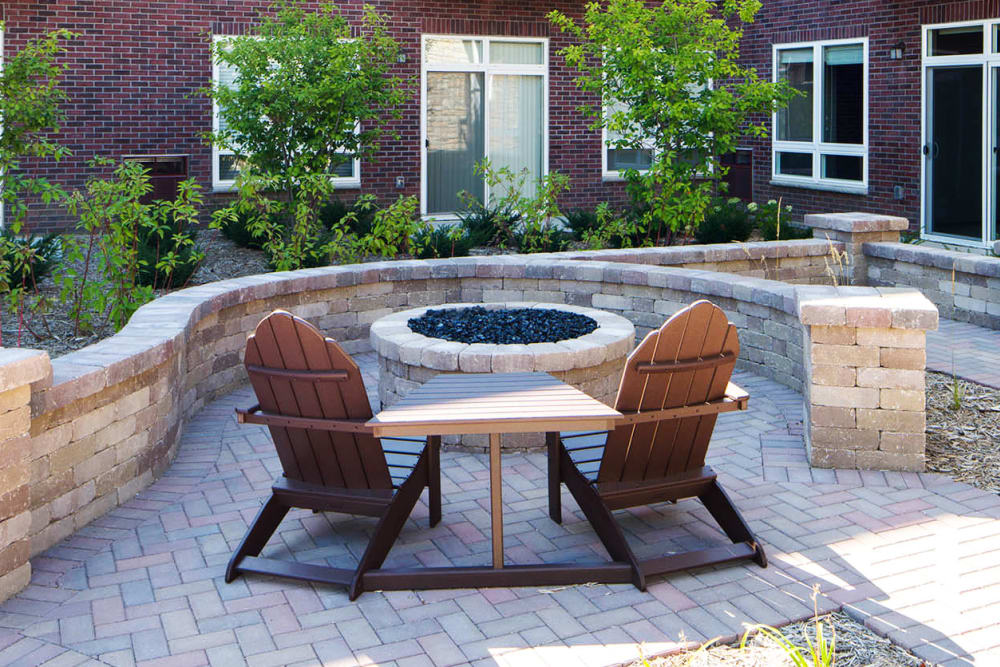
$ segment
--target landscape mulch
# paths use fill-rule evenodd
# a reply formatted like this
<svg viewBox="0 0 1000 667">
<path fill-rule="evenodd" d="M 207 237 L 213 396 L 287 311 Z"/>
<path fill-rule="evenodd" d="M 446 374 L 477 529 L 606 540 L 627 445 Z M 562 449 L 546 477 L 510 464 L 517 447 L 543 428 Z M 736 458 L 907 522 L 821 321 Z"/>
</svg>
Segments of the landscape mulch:
<svg viewBox="0 0 1000 667">
<path fill-rule="evenodd" d="M 930 665 L 895 645 L 888 639 L 880 637 L 842 611 L 820 617 L 827 640 L 831 639 L 830 624 L 835 630 L 835 666 L 840 667 L 917 667 Z M 794 667 L 794 663 L 777 642 L 761 633 L 755 633 L 749 638 L 745 647 L 741 649 L 738 641 L 728 645 L 711 645 L 695 651 L 686 651 L 662 658 L 639 660 L 631 667 L 728 667 Z M 816 635 L 815 624 L 813 619 L 784 626 L 780 631 L 789 642 L 798 647 L 812 665 L 806 637 L 815 644 Z"/>
</svg>

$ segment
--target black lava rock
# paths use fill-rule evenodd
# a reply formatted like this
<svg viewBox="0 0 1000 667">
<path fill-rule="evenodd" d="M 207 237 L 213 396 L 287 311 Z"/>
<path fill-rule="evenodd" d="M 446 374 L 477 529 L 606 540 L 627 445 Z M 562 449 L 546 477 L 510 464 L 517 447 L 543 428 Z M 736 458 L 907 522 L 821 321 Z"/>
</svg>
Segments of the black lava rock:
<svg viewBox="0 0 1000 667">
<path fill-rule="evenodd" d="M 450 308 L 430 310 L 420 317 L 408 319 L 410 330 L 428 337 L 466 343 L 523 344 L 560 341 L 579 337 L 597 330 L 597 321 L 581 314 L 551 309 L 487 309 L 479 306 L 464 308 Z"/>
</svg>

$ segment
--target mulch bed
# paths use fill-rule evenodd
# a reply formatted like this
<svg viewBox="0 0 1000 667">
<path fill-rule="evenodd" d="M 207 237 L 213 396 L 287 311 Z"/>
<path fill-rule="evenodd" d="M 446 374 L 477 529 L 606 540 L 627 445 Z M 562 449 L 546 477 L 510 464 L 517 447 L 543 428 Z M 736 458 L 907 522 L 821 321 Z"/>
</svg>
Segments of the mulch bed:
<svg viewBox="0 0 1000 667">
<path fill-rule="evenodd" d="M 939 472 L 988 492 L 1000 494 L 1000 390 L 959 379 L 946 374 L 927 372 L 927 431 L 926 454 L 928 471 Z"/>
<path fill-rule="evenodd" d="M 26 312 L 20 320 L 18 314 L 4 307 L 0 312 L 0 332 L 3 346 L 46 350 L 54 358 L 84 347 L 111 335 L 114 331 L 108 326 L 86 335 L 74 336 L 74 325 L 67 306 L 58 297 L 58 290 L 48 276 L 40 282 L 39 291 L 52 299 L 54 306 L 43 316 Z M 231 278 L 269 272 L 263 252 L 242 248 L 227 239 L 216 229 L 203 229 L 198 233 L 197 242 L 206 255 L 189 282 L 189 286 Z"/>
<path fill-rule="evenodd" d="M 836 632 L 835 663 L 837 667 L 920 667 L 928 664 L 897 646 L 887 639 L 879 636 L 843 612 L 837 612 L 819 618 L 824 623 L 827 640 L 831 637 L 829 625 L 833 624 Z M 776 642 L 763 634 L 757 633 L 750 638 L 743 649 L 739 649 L 739 641 L 729 645 L 713 645 L 694 651 L 687 651 L 666 657 L 637 661 L 633 667 L 794 667 L 794 663 Z M 788 625 L 780 629 L 785 638 L 800 649 L 811 665 L 806 637 L 815 643 L 816 634 L 814 622 L 810 620 Z"/>
</svg>

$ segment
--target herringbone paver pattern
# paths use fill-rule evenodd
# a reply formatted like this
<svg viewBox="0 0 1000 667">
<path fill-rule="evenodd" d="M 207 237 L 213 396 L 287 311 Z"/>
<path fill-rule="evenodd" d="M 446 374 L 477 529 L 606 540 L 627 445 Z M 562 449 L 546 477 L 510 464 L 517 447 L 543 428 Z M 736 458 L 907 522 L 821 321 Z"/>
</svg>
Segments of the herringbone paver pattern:
<svg viewBox="0 0 1000 667">
<path fill-rule="evenodd" d="M 751 391 L 751 410 L 721 418 L 709 460 L 769 551 L 771 568 L 746 565 L 703 570 L 653 581 L 645 593 L 628 585 L 368 593 L 352 604 L 338 588 L 253 577 L 223 584 L 223 568 L 279 468 L 265 430 L 235 424 L 233 406 L 252 402 L 247 389 L 214 403 L 187 425 L 178 459 L 152 487 L 35 559 L 32 585 L 0 607 L 0 664 L 7 665 L 346 665 L 610 665 L 657 653 L 688 643 L 737 635 L 745 622 L 785 623 L 811 615 L 810 589 L 821 587 L 820 610 L 845 607 L 873 628 L 928 659 L 953 664 L 1000 665 L 1000 498 L 937 475 L 811 470 L 805 462 L 801 433 L 801 396 L 769 380 L 738 373 L 737 381 Z M 444 521 L 428 530 L 426 506 L 421 502 L 390 556 L 389 566 L 486 563 L 490 557 L 487 462 L 484 455 L 445 451 L 443 458 Z M 507 558 L 522 563 L 594 558 L 605 553 L 567 493 L 564 526 L 553 524 L 546 516 L 544 455 L 516 453 L 504 457 Z M 354 561 L 374 520 L 300 511 L 291 513 L 266 549 L 274 556 L 332 563 Z M 639 552 L 692 547 L 721 536 L 696 500 L 624 511 L 620 519 Z M 361 357 L 371 374 L 373 359 Z"/>
<path fill-rule="evenodd" d="M 1000 389 L 1000 331 L 980 327 L 972 324 L 940 318 L 938 330 L 927 332 L 927 369 L 949 374 L 953 373 L 964 379 Z"/>
</svg>

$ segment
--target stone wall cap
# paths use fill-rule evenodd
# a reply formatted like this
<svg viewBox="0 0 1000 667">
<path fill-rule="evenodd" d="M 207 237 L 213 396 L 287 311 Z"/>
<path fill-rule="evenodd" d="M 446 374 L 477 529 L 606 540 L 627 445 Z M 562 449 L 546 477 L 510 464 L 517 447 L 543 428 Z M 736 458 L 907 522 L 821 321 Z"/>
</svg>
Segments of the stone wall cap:
<svg viewBox="0 0 1000 667">
<path fill-rule="evenodd" d="M 798 306 L 800 321 L 806 325 L 841 326 L 931 330 L 938 327 L 938 310 L 920 291 L 906 288 L 884 292 L 877 288 L 837 288 L 838 295 L 821 295 L 819 291 L 801 292 Z"/>
<path fill-rule="evenodd" d="M 815 229 L 829 229 L 838 231 L 860 233 L 886 231 L 900 231 L 908 229 L 909 225 L 908 219 L 902 217 L 879 214 L 856 212 L 810 214 L 804 215 L 804 224 Z"/>
<path fill-rule="evenodd" d="M 0 393 L 31 383 L 51 380 L 52 368 L 48 353 L 44 351 L 24 348 L 0 348 Z"/>
<path fill-rule="evenodd" d="M 989 277 L 1000 277 L 1000 257 L 995 257 L 922 245 L 881 242 L 863 244 L 862 248 L 865 255 L 878 258 L 938 268 L 943 270 L 960 272 Z"/>
</svg>

